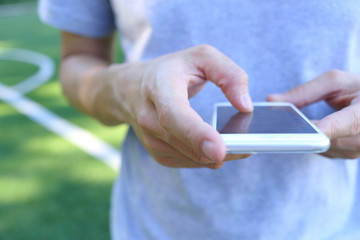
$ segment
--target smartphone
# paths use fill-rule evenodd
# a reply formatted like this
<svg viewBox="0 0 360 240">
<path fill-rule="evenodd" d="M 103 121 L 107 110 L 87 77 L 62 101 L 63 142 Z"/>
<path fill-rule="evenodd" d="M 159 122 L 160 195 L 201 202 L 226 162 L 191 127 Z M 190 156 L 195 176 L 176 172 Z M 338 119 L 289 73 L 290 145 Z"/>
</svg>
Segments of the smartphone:
<svg viewBox="0 0 360 240">
<path fill-rule="evenodd" d="M 254 102 L 254 112 L 248 113 L 240 112 L 229 103 L 219 103 L 214 105 L 213 122 L 213 126 L 221 135 L 227 147 L 227 153 L 256 153 L 260 152 L 273 153 L 318 153 L 327 151 L 330 145 L 328 137 L 320 130 L 305 116 L 293 104 L 284 102 Z"/>
</svg>

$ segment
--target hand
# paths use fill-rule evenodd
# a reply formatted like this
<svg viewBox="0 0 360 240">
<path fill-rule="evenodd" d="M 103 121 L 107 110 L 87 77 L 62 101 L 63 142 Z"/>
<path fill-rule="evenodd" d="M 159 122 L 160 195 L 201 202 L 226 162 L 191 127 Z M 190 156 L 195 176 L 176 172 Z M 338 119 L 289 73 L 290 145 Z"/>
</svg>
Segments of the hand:
<svg viewBox="0 0 360 240">
<path fill-rule="evenodd" d="M 208 80 L 212 81 L 221 89 L 232 104 L 240 111 L 249 112 L 253 109 L 252 102 L 248 93 L 247 74 L 228 58 L 212 47 L 208 46 L 198 46 L 182 51 L 167 55 L 145 63 L 122 65 L 116 65 L 101 73 L 101 79 L 106 78 L 104 90 L 97 98 L 105 99 L 95 109 L 96 115 L 109 116 L 114 116 L 129 123 L 144 146 L 154 159 L 165 166 L 176 167 L 201 167 L 218 168 L 222 166 L 224 160 L 230 160 L 244 158 L 250 155 L 226 155 L 225 145 L 219 133 L 208 124 L 204 122 L 201 118 L 190 106 L 188 99 L 200 91 Z M 111 110 L 104 108 L 103 102 L 107 102 L 107 106 L 111 106 Z"/>
<path fill-rule="evenodd" d="M 296 87 L 285 93 L 269 95 L 267 101 L 288 101 L 300 108 L 318 101 L 324 100 L 337 111 L 314 123 L 331 139 L 331 149 L 322 155 L 332 158 L 349 158 L 354 159 L 360 157 L 360 76 L 337 70 L 332 70 L 323 74 L 311 81 Z"/>
</svg>

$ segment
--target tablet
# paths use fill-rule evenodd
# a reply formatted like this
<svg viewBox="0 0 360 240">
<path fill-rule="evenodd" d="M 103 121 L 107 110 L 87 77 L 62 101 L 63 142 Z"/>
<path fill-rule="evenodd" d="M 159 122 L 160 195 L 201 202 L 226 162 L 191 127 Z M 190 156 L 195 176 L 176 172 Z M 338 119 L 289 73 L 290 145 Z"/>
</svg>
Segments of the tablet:
<svg viewBox="0 0 360 240">
<path fill-rule="evenodd" d="M 254 112 L 248 113 L 240 112 L 229 103 L 221 103 L 215 104 L 213 118 L 213 126 L 221 135 L 226 145 L 227 153 L 255 153 L 259 152 L 274 153 L 318 153 L 327 151 L 330 145 L 328 137 L 323 133 L 292 104 L 283 102 L 254 102 Z"/>
</svg>

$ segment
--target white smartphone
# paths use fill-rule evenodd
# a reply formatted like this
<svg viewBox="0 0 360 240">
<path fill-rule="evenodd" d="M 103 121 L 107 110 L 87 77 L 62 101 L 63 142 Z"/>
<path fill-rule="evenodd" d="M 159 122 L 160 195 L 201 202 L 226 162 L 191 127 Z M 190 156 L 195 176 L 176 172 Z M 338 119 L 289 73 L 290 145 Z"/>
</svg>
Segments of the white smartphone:
<svg viewBox="0 0 360 240">
<path fill-rule="evenodd" d="M 327 151 L 330 145 L 328 137 L 323 133 L 292 104 L 283 102 L 254 102 L 254 112 L 248 113 L 240 112 L 229 103 L 219 103 L 214 105 L 213 126 L 221 135 L 226 145 L 228 153 L 255 153 L 259 152 L 274 153 L 318 153 Z"/>
</svg>

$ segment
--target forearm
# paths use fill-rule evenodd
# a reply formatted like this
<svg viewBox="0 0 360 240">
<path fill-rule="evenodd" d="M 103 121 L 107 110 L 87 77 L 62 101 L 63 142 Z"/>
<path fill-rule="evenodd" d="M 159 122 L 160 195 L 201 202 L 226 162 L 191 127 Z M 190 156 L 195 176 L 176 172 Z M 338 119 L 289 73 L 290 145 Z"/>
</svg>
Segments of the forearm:
<svg viewBox="0 0 360 240">
<path fill-rule="evenodd" d="M 97 119 L 106 125 L 116 125 L 127 121 L 120 106 L 115 105 L 114 98 L 115 91 L 114 91 L 110 76 L 113 68 L 118 68 L 118 70 L 122 68 L 127 69 L 126 64 L 111 64 L 107 61 L 91 55 L 81 54 L 75 54 L 67 57 L 62 60 L 60 72 L 60 81 L 64 94 L 71 103 L 74 106 L 83 112 Z M 121 72 L 116 77 L 125 76 Z M 126 79 L 117 79 L 117 81 L 126 81 Z"/>
</svg>

